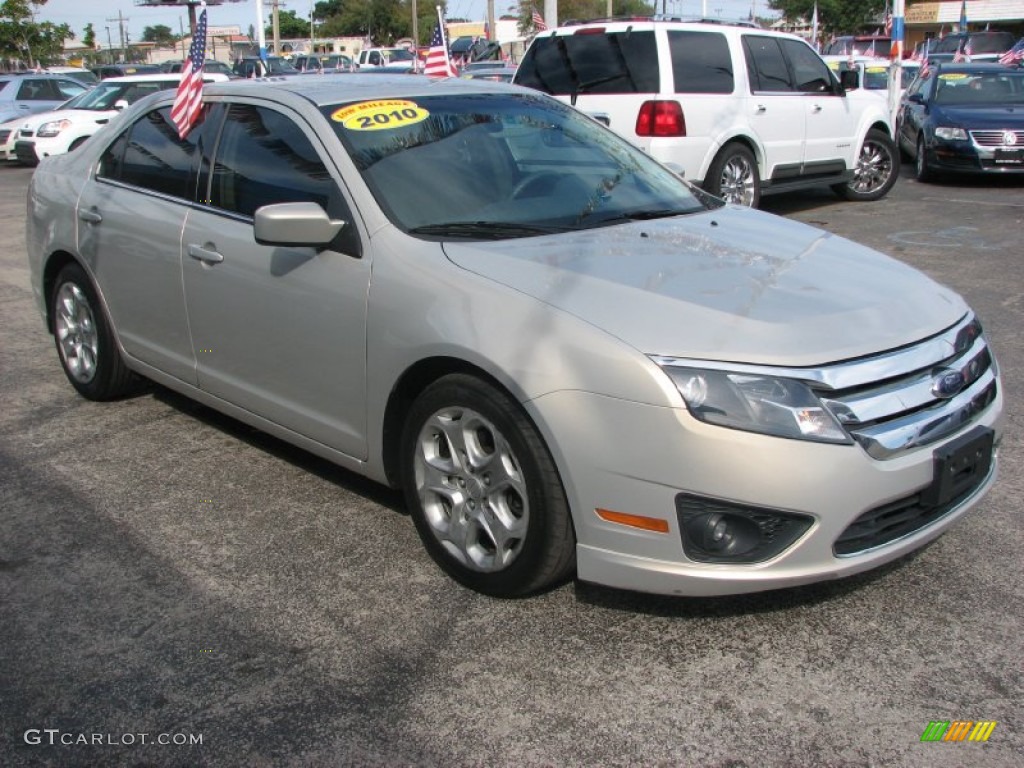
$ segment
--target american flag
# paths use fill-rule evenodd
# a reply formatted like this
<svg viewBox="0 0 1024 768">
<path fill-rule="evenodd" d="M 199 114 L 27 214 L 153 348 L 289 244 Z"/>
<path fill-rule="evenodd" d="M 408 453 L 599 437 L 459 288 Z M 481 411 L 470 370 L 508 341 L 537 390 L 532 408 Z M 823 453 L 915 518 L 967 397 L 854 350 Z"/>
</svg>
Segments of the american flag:
<svg viewBox="0 0 1024 768">
<path fill-rule="evenodd" d="M 455 77 L 457 73 L 450 60 L 442 26 L 439 20 L 431 38 L 429 50 L 424 65 L 424 74 L 434 77 Z"/>
<path fill-rule="evenodd" d="M 184 139 L 195 125 L 201 112 L 202 106 L 203 71 L 205 57 L 207 22 L 207 12 L 205 7 L 199 17 L 187 59 L 185 61 L 180 82 L 171 111 L 171 119 L 178 130 L 179 138 Z"/>
<path fill-rule="evenodd" d="M 999 63 L 1006 65 L 1020 64 L 1024 63 L 1024 37 L 1022 37 L 1015 45 L 1000 57 Z"/>
<path fill-rule="evenodd" d="M 548 28 L 544 19 L 538 10 L 535 7 L 532 11 L 531 20 L 534 28 L 537 32 L 544 31 Z"/>
</svg>

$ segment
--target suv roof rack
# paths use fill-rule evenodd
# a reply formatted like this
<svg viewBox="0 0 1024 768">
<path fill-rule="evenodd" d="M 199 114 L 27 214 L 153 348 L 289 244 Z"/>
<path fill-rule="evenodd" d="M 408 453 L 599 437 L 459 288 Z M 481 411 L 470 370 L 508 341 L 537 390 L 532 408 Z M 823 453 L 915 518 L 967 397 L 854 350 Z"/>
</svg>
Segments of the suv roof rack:
<svg viewBox="0 0 1024 768">
<path fill-rule="evenodd" d="M 617 23 L 633 21 L 654 22 L 698 23 L 759 28 L 758 24 L 749 20 L 702 17 L 691 17 L 671 16 L 659 14 L 646 16 L 638 15 L 603 17 L 580 19 L 567 19 L 561 22 L 558 26 L 573 26 L 596 23 Z"/>
</svg>

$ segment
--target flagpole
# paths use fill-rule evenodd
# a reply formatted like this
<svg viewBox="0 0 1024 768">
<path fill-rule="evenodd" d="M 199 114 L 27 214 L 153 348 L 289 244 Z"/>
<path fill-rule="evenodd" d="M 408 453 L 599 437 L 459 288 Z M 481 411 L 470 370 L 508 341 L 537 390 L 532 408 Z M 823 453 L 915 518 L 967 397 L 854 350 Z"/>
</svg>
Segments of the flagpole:
<svg viewBox="0 0 1024 768">
<path fill-rule="evenodd" d="M 259 50 L 259 56 L 261 61 L 265 61 L 267 57 L 265 33 L 263 18 L 263 4 L 262 0 L 256 0 L 256 7 L 257 23 L 256 27 L 257 35 L 257 42 Z"/>
<path fill-rule="evenodd" d="M 891 34 L 893 46 L 891 50 L 892 62 L 890 66 L 888 99 L 890 116 L 893 120 L 898 108 L 897 100 L 901 89 L 902 79 L 902 65 L 904 49 L 905 29 L 905 0 L 894 0 L 892 15 L 892 30 Z"/>
</svg>

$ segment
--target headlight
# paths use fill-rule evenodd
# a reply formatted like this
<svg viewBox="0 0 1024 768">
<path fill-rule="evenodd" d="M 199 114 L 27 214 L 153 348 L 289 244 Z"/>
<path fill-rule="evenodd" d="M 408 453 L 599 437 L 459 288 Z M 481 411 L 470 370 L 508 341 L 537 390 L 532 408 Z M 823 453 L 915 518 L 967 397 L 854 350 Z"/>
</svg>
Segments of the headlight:
<svg viewBox="0 0 1024 768">
<path fill-rule="evenodd" d="M 965 130 L 961 128 L 948 126 L 940 126 L 935 129 L 935 137 L 946 140 L 967 140 L 968 136 Z"/>
<path fill-rule="evenodd" d="M 663 369 L 672 379 L 694 417 L 709 424 L 782 437 L 824 442 L 849 444 L 851 440 L 836 420 L 807 385 L 797 380 L 771 376 L 664 365 Z"/>
<path fill-rule="evenodd" d="M 57 136 L 63 130 L 71 126 L 71 121 L 67 119 L 57 121 L 53 121 L 42 124 L 38 129 L 36 135 L 41 138 L 48 138 Z"/>
</svg>

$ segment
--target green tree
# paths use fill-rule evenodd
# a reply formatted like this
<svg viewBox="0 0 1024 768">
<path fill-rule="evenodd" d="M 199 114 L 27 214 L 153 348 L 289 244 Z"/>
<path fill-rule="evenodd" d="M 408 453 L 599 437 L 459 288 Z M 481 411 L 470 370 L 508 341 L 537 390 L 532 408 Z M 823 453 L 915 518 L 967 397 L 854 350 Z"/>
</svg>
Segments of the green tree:
<svg viewBox="0 0 1024 768">
<path fill-rule="evenodd" d="M 169 26 L 163 25 L 155 25 L 153 26 L 146 26 L 143 31 L 142 41 L 160 44 L 174 44 L 178 39 Z"/>
<path fill-rule="evenodd" d="M 280 37 L 284 39 L 303 38 L 308 38 L 310 35 L 310 22 L 308 18 L 302 18 L 298 16 L 296 11 L 279 11 L 279 31 Z M 264 31 L 268 39 L 272 36 L 272 25 Z"/>
<path fill-rule="evenodd" d="M 85 26 L 82 38 L 82 43 L 90 48 L 95 48 L 96 40 L 94 28 L 92 23 L 90 23 Z"/>
<path fill-rule="evenodd" d="M 832 35 L 849 34 L 860 32 L 867 26 L 876 22 L 886 5 L 885 0 L 817 0 L 820 35 L 826 38 Z M 769 0 L 769 7 L 780 12 L 789 19 L 803 18 L 809 22 L 812 17 L 815 0 Z"/>
<path fill-rule="evenodd" d="M 0 4 L 0 57 L 23 60 L 31 64 L 49 61 L 58 60 L 63 50 L 65 40 L 75 36 L 67 24 L 54 24 L 50 22 L 34 22 L 34 13 L 37 8 L 45 4 L 46 0 L 3 0 Z"/>
</svg>

